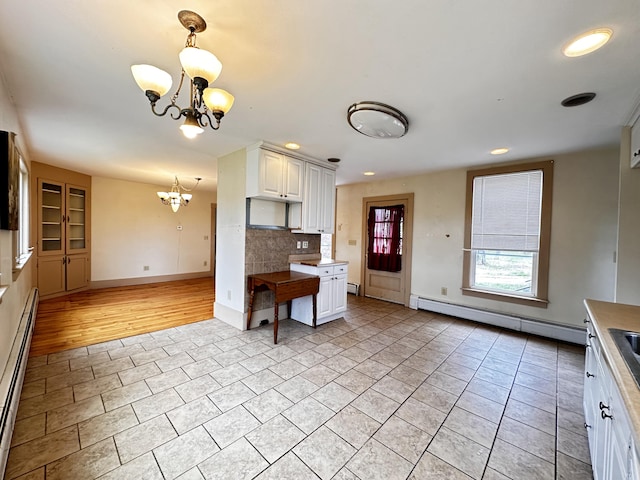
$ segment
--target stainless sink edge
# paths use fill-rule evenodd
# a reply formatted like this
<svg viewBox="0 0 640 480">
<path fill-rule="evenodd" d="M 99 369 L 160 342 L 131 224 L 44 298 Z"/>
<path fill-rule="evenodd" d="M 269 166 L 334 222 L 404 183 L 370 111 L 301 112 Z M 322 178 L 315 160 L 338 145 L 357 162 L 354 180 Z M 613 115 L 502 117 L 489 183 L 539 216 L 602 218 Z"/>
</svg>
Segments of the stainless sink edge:
<svg viewBox="0 0 640 480">
<path fill-rule="evenodd" d="M 640 356 L 634 353 L 628 341 L 625 337 L 626 334 L 631 333 L 638 333 L 612 328 L 608 328 L 609 332 L 613 339 L 617 347 L 638 387 L 640 389 Z"/>
</svg>

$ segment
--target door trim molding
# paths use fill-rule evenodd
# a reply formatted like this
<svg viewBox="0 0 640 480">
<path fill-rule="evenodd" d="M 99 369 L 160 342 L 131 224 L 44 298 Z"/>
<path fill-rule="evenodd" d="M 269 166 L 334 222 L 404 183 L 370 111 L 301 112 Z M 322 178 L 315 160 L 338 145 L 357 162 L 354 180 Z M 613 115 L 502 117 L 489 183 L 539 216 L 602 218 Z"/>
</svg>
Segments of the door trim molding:
<svg viewBox="0 0 640 480">
<path fill-rule="evenodd" d="M 361 288 L 360 295 L 364 297 L 366 292 L 365 277 L 367 248 L 368 226 L 367 220 L 368 218 L 367 203 L 372 202 L 387 202 L 404 201 L 407 203 L 407 207 L 404 218 L 403 235 L 403 265 L 402 272 L 404 279 L 405 290 L 404 295 L 404 306 L 409 307 L 411 288 L 412 248 L 413 240 L 413 222 L 414 192 L 409 192 L 405 193 L 370 197 L 363 197 L 362 202 L 362 230 L 363 246 L 361 250 L 361 263 L 360 282 Z"/>
</svg>

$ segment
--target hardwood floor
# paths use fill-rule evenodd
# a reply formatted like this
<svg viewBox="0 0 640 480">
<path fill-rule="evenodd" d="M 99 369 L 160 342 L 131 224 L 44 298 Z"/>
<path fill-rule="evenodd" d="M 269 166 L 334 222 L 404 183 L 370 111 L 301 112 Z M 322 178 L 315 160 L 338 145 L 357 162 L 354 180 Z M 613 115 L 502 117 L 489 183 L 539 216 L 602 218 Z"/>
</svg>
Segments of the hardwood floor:
<svg viewBox="0 0 640 480">
<path fill-rule="evenodd" d="M 91 290 L 52 299 L 40 301 L 31 345 L 30 356 L 37 356 L 139 334 L 191 323 L 212 318 L 214 296 L 213 277 L 207 277 L 181 281 Z"/>
</svg>

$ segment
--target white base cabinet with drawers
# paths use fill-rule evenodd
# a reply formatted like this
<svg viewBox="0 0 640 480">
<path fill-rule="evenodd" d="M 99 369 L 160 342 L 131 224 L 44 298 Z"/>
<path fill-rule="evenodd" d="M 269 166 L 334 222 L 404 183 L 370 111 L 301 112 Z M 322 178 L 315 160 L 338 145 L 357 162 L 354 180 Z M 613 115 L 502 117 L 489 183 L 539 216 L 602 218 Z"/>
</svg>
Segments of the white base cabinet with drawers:
<svg viewBox="0 0 640 480">
<path fill-rule="evenodd" d="M 297 264 L 291 264 L 290 270 L 320 276 L 320 285 L 317 299 L 316 326 L 342 317 L 347 308 L 347 263 L 328 265 L 316 266 Z M 292 304 L 290 318 L 312 326 L 313 312 L 312 297 L 303 297 L 292 300 Z"/>
<path fill-rule="evenodd" d="M 638 458 L 633 439 L 631 423 L 618 389 L 601 348 L 601 343 L 593 327 L 592 320 L 587 319 L 587 341 L 585 361 L 584 395 L 583 400 L 585 419 L 585 426 L 587 430 L 593 474 L 595 480 L 640 480 L 638 469 Z"/>
</svg>

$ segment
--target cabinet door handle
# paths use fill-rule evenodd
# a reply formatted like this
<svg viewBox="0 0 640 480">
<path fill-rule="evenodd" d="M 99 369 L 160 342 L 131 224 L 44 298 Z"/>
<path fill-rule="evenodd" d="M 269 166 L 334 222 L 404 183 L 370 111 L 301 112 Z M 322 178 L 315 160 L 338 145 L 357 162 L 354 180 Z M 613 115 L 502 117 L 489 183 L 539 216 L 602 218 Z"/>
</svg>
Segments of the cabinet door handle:
<svg viewBox="0 0 640 480">
<path fill-rule="evenodd" d="M 592 428 L 590 424 L 589 426 L 585 421 L 584 426 L 585 429 L 589 428 Z"/>
<path fill-rule="evenodd" d="M 590 333 L 589 332 L 588 337 L 589 339 L 593 338 L 597 337 L 596 336 Z"/>
<path fill-rule="evenodd" d="M 586 375 L 587 378 L 591 377 L 593 377 L 596 375 L 589 373 L 587 370 Z"/>
<path fill-rule="evenodd" d="M 640 156 L 640 148 L 638 151 L 634 152 L 633 156 L 635 157 Z"/>
<path fill-rule="evenodd" d="M 586 319 L 583 319 L 583 323 L 586 323 L 584 324 L 589 323 L 590 323 L 590 320 Z"/>
<path fill-rule="evenodd" d="M 67 264 L 70 264 L 71 262 L 71 258 L 69 257 L 67 257 Z"/>
<path fill-rule="evenodd" d="M 609 415 L 607 414 L 603 411 L 601 411 L 601 415 L 602 419 L 610 418 L 611 420 L 612 416 L 613 415 Z"/>
<path fill-rule="evenodd" d="M 600 410 L 607 409 L 611 408 L 607 405 L 605 405 L 601 400 L 599 403 L 599 406 Z"/>
</svg>

